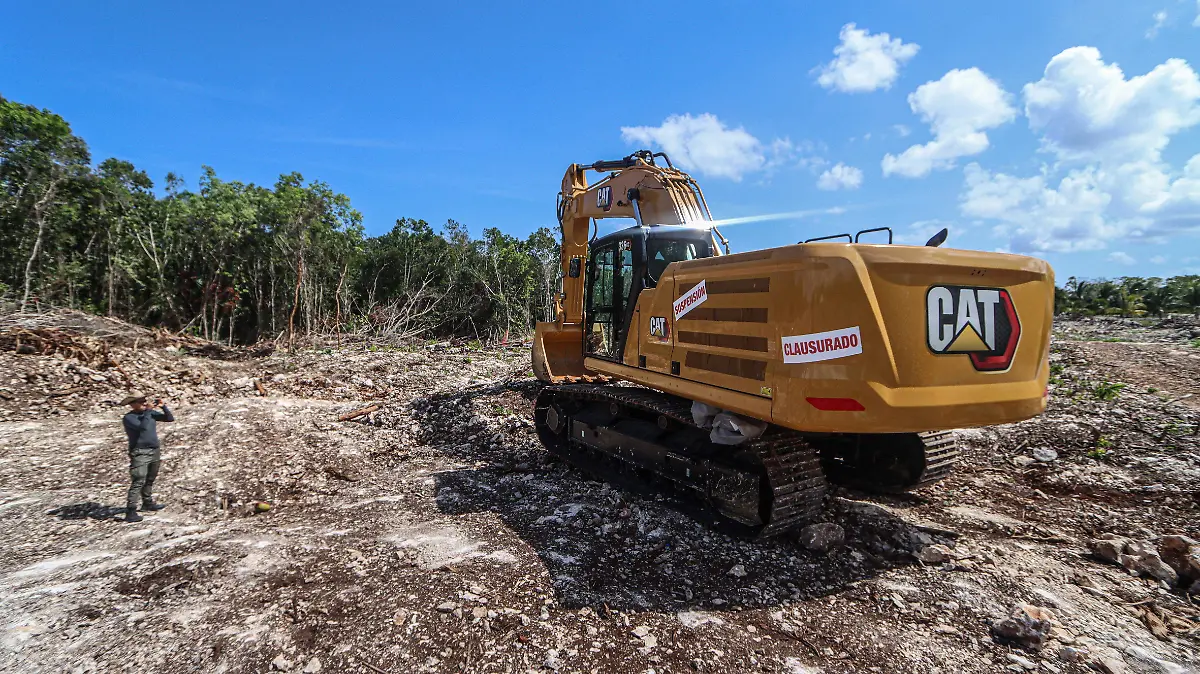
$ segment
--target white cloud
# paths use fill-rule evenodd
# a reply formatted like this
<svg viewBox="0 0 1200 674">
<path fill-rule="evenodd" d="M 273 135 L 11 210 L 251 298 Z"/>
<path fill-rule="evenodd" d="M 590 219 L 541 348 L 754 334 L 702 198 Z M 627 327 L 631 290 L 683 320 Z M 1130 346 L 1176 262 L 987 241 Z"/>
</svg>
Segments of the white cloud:
<svg viewBox="0 0 1200 674">
<path fill-rule="evenodd" d="M 853 190 L 861 186 L 863 179 L 863 172 L 859 169 L 839 162 L 822 173 L 817 182 L 817 187 L 822 190 L 831 191 L 842 189 Z"/>
<path fill-rule="evenodd" d="M 973 163 L 966 167 L 966 188 L 959 204 L 964 215 L 998 222 L 996 234 L 1010 238 L 1012 249 L 1018 252 L 1054 250 L 1062 251 L 1102 249 L 1107 240 L 1121 231 L 1102 217 L 1112 196 L 1095 186 L 1095 175 L 1087 173 L 1069 175 L 1053 187 L 1044 175 L 1027 178 L 1018 178 L 1000 173 L 993 174 Z"/>
<path fill-rule="evenodd" d="M 919 50 L 919 46 L 911 43 L 904 43 L 898 38 L 893 38 L 887 33 L 870 34 L 866 29 L 858 29 L 853 22 L 843 26 L 840 33 L 840 44 L 834 49 L 835 59 L 817 68 L 820 72 L 817 80 L 821 87 L 849 93 L 858 93 L 890 88 L 898 77 L 900 67 L 915 56 Z"/>
<path fill-rule="evenodd" d="M 1194 27 L 1200 27 L 1200 0 L 1197 0 L 1197 16 L 1194 21 L 1193 24 Z"/>
<path fill-rule="evenodd" d="M 774 168 L 788 161 L 794 154 L 794 147 L 788 139 L 776 139 L 766 146 L 743 128 L 728 128 L 714 115 L 706 113 L 696 116 L 690 114 L 669 116 L 660 126 L 621 127 L 622 138 L 627 142 L 659 147 L 669 155 L 675 164 L 686 170 L 714 177 L 724 177 L 738 182 L 746 174 Z"/>
<path fill-rule="evenodd" d="M 1042 79 L 1024 86 L 1025 112 L 1032 130 L 1039 132 L 1042 148 L 1057 160 L 1038 175 L 1023 178 L 988 171 L 974 164 L 968 167 L 960 206 L 963 213 L 995 222 L 997 232 L 1010 238 L 1012 248 L 1020 252 L 1096 250 L 1123 239 L 1162 240 L 1174 233 L 1200 230 L 1200 155 L 1193 156 L 1179 172 L 1162 161 L 1162 152 L 1175 134 L 1200 123 L 1200 77 L 1183 61 L 1171 58 L 1148 73 L 1127 79 L 1118 66 L 1104 63 L 1097 49 L 1075 46 L 1050 60 Z"/>
<path fill-rule="evenodd" d="M 895 235 L 895 242 L 902 244 L 923 246 L 930 238 L 945 227 L 956 233 L 966 228 L 952 222 L 934 219 L 913 222 L 907 228 L 897 228 Z"/>
<path fill-rule="evenodd" d="M 1117 251 L 1110 254 L 1107 258 L 1111 261 L 1123 265 L 1131 265 L 1136 263 L 1136 259 L 1126 253 L 1121 251 Z"/>
<path fill-rule="evenodd" d="M 1150 263 L 1157 265 L 1163 265 L 1168 262 L 1168 258 L 1162 255 L 1158 255 L 1150 258 Z"/>
<path fill-rule="evenodd" d="M 902 124 L 897 124 L 893 126 L 894 129 L 900 137 L 906 137 L 910 135 L 911 131 L 908 127 Z"/>
<path fill-rule="evenodd" d="M 997 127 L 1014 119 L 1017 113 L 1010 103 L 1011 96 L 997 83 L 977 68 L 963 70 L 953 69 L 939 80 L 925 83 L 908 97 L 910 109 L 929 125 L 935 138 L 927 144 L 911 146 L 898 156 L 886 154 L 882 162 L 884 176 L 895 174 L 907 177 L 922 177 L 934 170 L 954 168 L 956 159 L 981 153 L 990 145 L 985 130 Z"/>
<path fill-rule="evenodd" d="M 765 162 L 762 169 L 769 173 L 782 166 L 791 162 L 797 158 L 798 149 L 789 138 L 775 138 L 767 147 L 765 153 Z"/>
<path fill-rule="evenodd" d="M 1165 10 L 1161 10 L 1153 14 L 1154 24 L 1146 32 L 1145 37 L 1152 40 L 1156 38 L 1160 30 L 1166 22 L 1167 14 Z"/>
<path fill-rule="evenodd" d="M 1092 47 L 1073 47 L 1051 58 L 1040 81 L 1024 86 L 1025 111 L 1033 130 L 1042 132 L 1044 146 L 1064 159 L 1098 160 L 1135 159 L 1156 160 L 1171 135 L 1200 121 L 1200 80 L 1184 59 L 1170 59 L 1146 74 L 1127 79 L 1118 65 L 1103 63 L 1100 52 Z"/>
<path fill-rule="evenodd" d="M 828 160 L 822 157 L 813 155 L 814 156 L 803 156 L 796 160 L 796 164 L 799 168 L 808 170 L 814 174 L 829 164 Z"/>
</svg>

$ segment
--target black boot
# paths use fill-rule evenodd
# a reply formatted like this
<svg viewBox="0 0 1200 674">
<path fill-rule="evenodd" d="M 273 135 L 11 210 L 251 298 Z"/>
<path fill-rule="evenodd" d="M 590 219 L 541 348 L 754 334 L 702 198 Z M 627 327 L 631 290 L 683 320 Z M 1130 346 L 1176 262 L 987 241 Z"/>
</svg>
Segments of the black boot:
<svg viewBox="0 0 1200 674">
<path fill-rule="evenodd" d="M 132 523 L 141 522 L 144 518 L 137 514 L 136 508 L 127 508 L 124 521 L 128 523 Z"/>
<path fill-rule="evenodd" d="M 165 508 L 166 506 L 162 504 L 158 504 L 150 500 L 145 500 L 142 502 L 141 511 L 157 511 Z"/>
</svg>

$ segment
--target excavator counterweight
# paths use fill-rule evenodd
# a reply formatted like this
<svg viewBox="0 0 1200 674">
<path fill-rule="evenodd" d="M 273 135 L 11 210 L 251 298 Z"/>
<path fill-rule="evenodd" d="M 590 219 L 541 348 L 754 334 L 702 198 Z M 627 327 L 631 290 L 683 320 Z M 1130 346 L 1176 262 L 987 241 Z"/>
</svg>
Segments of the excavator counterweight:
<svg viewBox="0 0 1200 674">
<path fill-rule="evenodd" d="M 568 168 L 559 197 L 563 280 L 555 321 L 538 324 L 533 351 L 534 374 L 548 385 L 539 396 L 535 414 L 539 435 L 546 448 L 617 483 L 655 481 L 683 490 L 719 524 L 749 535 L 773 535 L 817 516 L 828 481 L 870 491 L 897 492 L 923 487 L 947 475 L 957 458 L 951 429 L 1014 422 L 1044 411 L 1053 302 L 1053 272 L 1046 262 L 1031 257 L 940 248 L 942 233 L 925 246 L 857 243 L 854 236 L 733 254 L 716 228 L 698 184 L 661 154 L 642 151 L 620 160 Z M 591 222 L 606 218 L 632 218 L 632 227 L 589 240 Z M 587 170 L 612 172 L 589 186 Z"/>
</svg>

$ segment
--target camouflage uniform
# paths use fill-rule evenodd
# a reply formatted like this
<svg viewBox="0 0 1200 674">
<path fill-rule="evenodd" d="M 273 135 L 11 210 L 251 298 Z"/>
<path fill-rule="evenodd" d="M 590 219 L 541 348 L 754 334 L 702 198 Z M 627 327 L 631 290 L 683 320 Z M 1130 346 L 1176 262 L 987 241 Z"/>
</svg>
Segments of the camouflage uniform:
<svg viewBox="0 0 1200 674">
<path fill-rule="evenodd" d="M 144 504 L 152 503 L 152 488 L 160 468 L 160 445 L 156 431 L 156 421 L 173 422 L 174 418 L 169 408 L 164 405 L 161 412 L 151 409 L 145 409 L 140 412 L 128 412 L 122 420 L 129 440 L 129 448 L 131 484 L 127 496 L 127 509 L 136 510 L 140 501 Z"/>
<path fill-rule="evenodd" d="M 139 447 L 129 451 L 131 484 L 127 496 L 127 508 L 137 509 L 139 502 L 139 497 L 142 502 L 152 502 L 152 488 L 160 468 L 160 447 L 144 448 Z"/>
</svg>

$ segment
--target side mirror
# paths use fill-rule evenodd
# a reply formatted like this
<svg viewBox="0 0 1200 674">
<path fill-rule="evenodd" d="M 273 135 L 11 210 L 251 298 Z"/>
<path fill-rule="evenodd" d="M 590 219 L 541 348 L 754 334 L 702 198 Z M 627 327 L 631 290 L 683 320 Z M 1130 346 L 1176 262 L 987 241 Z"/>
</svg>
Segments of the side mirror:
<svg viewBox="0 0 1200 674">
<path fill-rule="evenodd" d="M 926 242 L 925 246 L 930 247 L 938 247 L 946 241 L 948 237 L 948 228 L 943 228 Z"/>
</svg>

